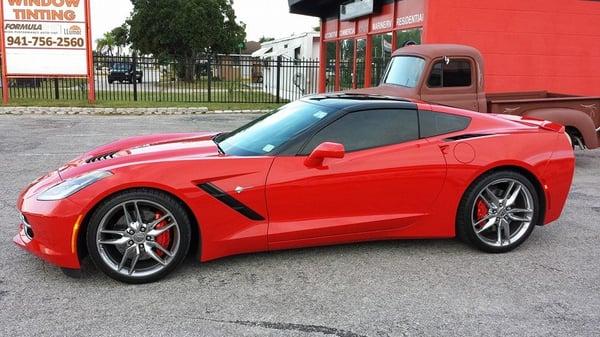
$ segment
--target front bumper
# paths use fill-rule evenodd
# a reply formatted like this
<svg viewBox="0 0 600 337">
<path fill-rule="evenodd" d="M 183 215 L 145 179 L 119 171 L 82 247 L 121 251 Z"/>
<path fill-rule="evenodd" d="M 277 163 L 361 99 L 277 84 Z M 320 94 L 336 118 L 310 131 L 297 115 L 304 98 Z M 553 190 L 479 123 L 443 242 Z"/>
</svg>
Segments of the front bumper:
<svg viewBox="0 0 600 337">
<path fill-rule="evenodd" d="M 82 215 L 81 207 L 67 199 L 55 202 L 39 201 L 34 198 L 19 201 L 19 209 L 26 220 L 20 222 L 18 234 L 12 239 L 15 244 L 29 252 L 52 264 L 62 268 L 81 269 L 78 255 L 77 242 Z"/>
</svg>

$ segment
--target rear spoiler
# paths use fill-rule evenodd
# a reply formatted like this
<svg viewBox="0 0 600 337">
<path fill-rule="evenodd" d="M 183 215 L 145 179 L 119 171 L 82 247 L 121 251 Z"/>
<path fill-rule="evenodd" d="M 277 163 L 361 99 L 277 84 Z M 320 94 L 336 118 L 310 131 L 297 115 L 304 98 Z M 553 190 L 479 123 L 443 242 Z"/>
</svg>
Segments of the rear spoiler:
<svg viewBox="0 0 600 337">
<path fill-rule="evenodd" d="M 545 130 L 561 133 L 565 133 L 565 128 L 563 125 L 553 122 L 529 116 L 519 116 L 503 114 L 493 114 L 498 117 L 516 122 L 530 126 L 538 127 Z"/>
</svg>

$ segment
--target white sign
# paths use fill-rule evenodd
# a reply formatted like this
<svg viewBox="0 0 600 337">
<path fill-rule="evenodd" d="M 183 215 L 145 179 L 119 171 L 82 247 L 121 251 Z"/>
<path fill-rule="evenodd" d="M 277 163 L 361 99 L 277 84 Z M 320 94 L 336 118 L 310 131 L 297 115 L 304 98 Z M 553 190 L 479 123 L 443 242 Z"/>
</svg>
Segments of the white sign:
<svg viewBox="0 0 600 337">
<path fill-rule="evenodd" d="M 8 76 L 56 75 L 79 76 L 86 76 L 88 72 L 87 56 L 88 46 L 86 24 L 86 0 L 2 0 L 4 24 L 3 24 L 7 71 Z"/>
</svg>

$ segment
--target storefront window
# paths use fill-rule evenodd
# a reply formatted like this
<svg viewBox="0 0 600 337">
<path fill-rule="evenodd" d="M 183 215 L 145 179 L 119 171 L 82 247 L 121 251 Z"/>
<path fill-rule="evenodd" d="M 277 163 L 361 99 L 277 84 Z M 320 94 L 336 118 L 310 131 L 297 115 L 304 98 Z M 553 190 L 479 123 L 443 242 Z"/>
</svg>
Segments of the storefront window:
<svg viewBox="0 0 600 337">
<path fill-rule="evenodd" d="M 341 40 L 340 71 L 340 90 L 344 90 L 353 88 L 354 57 L 355 41 L 352 39 Z"/>
<path fill-rule="evenodd" d="M 359 39 L 355 42 L 357 43 L 356 54 L 356 70 L 355 79 L 357 88 L 364 88 L 365 84 L 365 71 L 366 49 L 366 39 Z"/>
<path fill-rule="evenodd" d="M 380 82 L 380 81 L 391 58 L 392 52 L 392 33 L 387 33 L 373 36 L 372 51 L 372 75 L 371 82 L 373 86 L 377 86 Z"/>
<path fill-rule="evenodd" d="M 421 44 L 422 28 L 417 28 L 413 29 L 409 29 L 407 30 L 397 31 L 396 34 L 397 48 L 401 48 L 410 45 Z"/>
<path fill-rule="evenodd" d="M 326 45 L 326 91 L 331 92 L 335 91 L 336 71 L 336 50 L 337 42 L 327 42 Z"/>
</svg>

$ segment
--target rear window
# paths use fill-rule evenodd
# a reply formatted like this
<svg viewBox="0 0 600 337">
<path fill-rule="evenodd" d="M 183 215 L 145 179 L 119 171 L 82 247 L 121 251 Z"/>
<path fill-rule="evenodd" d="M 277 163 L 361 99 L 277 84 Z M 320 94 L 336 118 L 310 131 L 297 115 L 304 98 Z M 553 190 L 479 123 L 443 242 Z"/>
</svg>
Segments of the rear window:
<svg viewBox="0 0 600 337">
<path fill-rule="evenodd" d="M 467 117 L 428 111 L 419 111 L 420 134 L 422 138 L 426 138 L 460 131 L 464 130 L 469 126 L 471 119 Z"/>
</svg>

